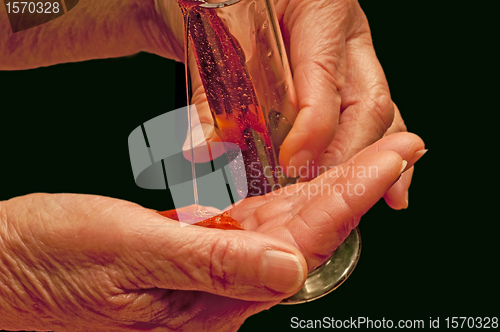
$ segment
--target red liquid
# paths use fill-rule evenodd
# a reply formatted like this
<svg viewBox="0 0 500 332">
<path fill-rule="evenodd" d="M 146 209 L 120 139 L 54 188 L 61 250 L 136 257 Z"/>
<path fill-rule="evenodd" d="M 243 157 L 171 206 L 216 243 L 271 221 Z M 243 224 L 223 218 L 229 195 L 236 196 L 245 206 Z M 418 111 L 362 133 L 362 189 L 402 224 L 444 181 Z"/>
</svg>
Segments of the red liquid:
<svg viewBox="0 0 500 332">
<path fill-rule="evenodd" d="M 187 38 L 185 45 L 193 52 L 219 137 L 225 142 L 237 144 L 241 149 L 246 171 L 248 192 L 247 197 L 262 195 L 275 189 L 274 184 L 278 184 L 276 173 L 276 157 L 273 152 L 271 139 L 267 129 L 265 118 L 257 97 L 250 75 L 245 65 L 246 61 L 244 53 L 239 43 L 226 27 L 219 17 L 214 9 L 199 7 L 202 2 L 193 0 L 178 0 L 184 15 Z M 270 166 L 266 173 L 261 163 Z"/>
<path fill-rule="evenodd" d="M 200 226 L 208 228 L 214 228 L 228 230 L 244 230 L 241 226 L 237 221 L 230 217 L 228 213 L 226 212 L 221 214 L 199 222 L 195 223 L 194 225 Z M 176 209 L 158 212 L 161 215 L 174 220 L 179 220 L 179 218 Z"/>
</svg>

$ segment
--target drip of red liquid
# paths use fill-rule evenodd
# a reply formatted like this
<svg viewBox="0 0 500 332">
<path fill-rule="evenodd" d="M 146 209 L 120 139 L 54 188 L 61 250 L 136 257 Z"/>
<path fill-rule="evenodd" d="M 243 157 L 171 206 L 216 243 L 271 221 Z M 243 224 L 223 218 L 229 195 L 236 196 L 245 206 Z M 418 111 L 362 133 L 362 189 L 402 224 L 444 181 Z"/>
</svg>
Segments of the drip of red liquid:
<svg viewBox="0 0 500 332">
<path fill-rule="evenodd" d="M 241 226 L 237 221 L 230 217 L 228 213 L 224 211 L 224 213 L 196 223 L 194 225 L 200 226 L 208 228 L 214 228 L 226 230 L 244 230 Z M 176 210 L 174 209 L 172 210 L 162 211 L 158 211 L 159 214 L 165 217 L 175 220 L 180 221 Z"/>
</svg>

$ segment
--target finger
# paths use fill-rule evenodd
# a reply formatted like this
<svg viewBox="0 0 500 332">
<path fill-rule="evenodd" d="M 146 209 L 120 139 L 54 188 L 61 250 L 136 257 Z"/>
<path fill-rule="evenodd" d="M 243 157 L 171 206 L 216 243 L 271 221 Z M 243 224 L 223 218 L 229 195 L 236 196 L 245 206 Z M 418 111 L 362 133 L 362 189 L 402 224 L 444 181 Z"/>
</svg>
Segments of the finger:
<svg viewBox="0 0 500 332">
<path fill-rule="evenodd" d="M 277 221 L 290 216 L 290 212 L 285 209 L 289 208 L 281 201 L 277 199 L 294 195 L 296 193 L 304 192 L 307 188 L 308 182 L 302 182 L 297 184 L 285 187 L 280 190 L 274 191 L 266 195 L 245 200 L 235 208 L 231 210 L 231 215 L 235 220 L 244 221 L 244 229 L 256 229 L 273 216 Z M 418 159 L 413 156 L 418 155 L 424 151 L 424 143 L 421 138 L 414 134 L 408 132 L 391 135 L 383 138 L 352 157 L 344 164 L 349 165 L 354 163 L 357 157 L 361 155 L 367 156 L 380 151 L 388 150 L 396 152 L 404 159 L 408 161 L 407 169 L 411 167 Z M 326 172 L 315 178 L 312 182 L 320 182 L 327 178 L 333 178 L 331 173 Z M 262 211 L 256 209 L 265 204 L 273 207 Z M 247 219 L 255 212 L 258 216 Z M 274 199 L 278 202 L 270 204 Z"/>
<path fill-rule="evenodd" d="M 324 152 L 334 137 L 339 119 L 341 101 L 339 92 L 344 85 L 345 57 L 345 36 L 341 28 L 341 21 L 332 29 L 332 17 L 337 17 L 336 6 L 329 5 L 327 1 L 315 1 L 313 2 L 301 2 L 294 11 L 286 15 L 284 19 L 290 33 L 290 56 L 299 105 L 299 112 L 292 129 L 283 143 L 280 154 L 280 164 L 288 168 L 288 174 L 294 177 L 298 176 L 298 169 L 306 165 Z"/>
<path fill-rule="evenodd" d="M 413 133 L 403 132 L 384 137 L 373 144 L 367 147 L 350 158 L 345 164 L 353 163 L 358 156 L 363 155 L 368 155 L 379 151 L 388 150 L 394 151 L 401 155 L 403 159 L 407 160 L 408 164 L 406 170 L 414 165 L 414 164 L 425 152 L 425 145 L 422 139 Z M 329 176 L 326 174 L 322 174 L 318 178 Z"/>
<path fill-rule="evenodd" d="M 278 226 L 267 223 L 262 223 L 258 231 L 270 231 L 272 235 L 286 241 L 296 244 L 303 252 L 310 268 L 323 262 L 357 224 L 359 217 L 373 205 L 389 188 L 397 180 L 399 173 L 395 175 L 387 171 L 395 167 L 395 156 L 399 156 L 400 168 L 402 159 L 406 161 L 405 168 L 397 171 L 405 171 L 418 160 L 423 147 L 423 141 L 415 135 L 408 132 L 387 136 L 351 158 L 347 163 L 331 169 L 307 184 L 303 183 L 295 198 L 291 197 L 277 206 L 272 207 L 271 211 L 263 212 L 270 216 L 283 205 L 300 206 L 298 199 L 300 195 L 307 198 L 308 202 L 304 207 L 299 210 L 282 212 L 283 218 L 289 218 L 284 230 Z M 315 205 L 320 198 L 322 203 Z M 318 241 L 318 235 L 323 239 Z M 384 153 L 389 153 L 388 158 Z"/>
<path fill-rule="evenodd" d="M 373 151 L 388 149 L 392 149 L 400 154 L 408 162 L 403 174 L 400 178 L 388 191 L 384 196 L 386 203 L 392 208 L 397 210 L 409 207 L 408 206 L 408 189 L 410 185 L 414 170 L 413 165 L 428 151 L 425 148 L 424 143 L 419 137 L 411 133 L 404 132 L 391 135 L 385 137 L 373 145 L 354 156 L 351 160 L 355 159 L 360 153 L 373 153 Z"/>
<path fill-rule="evenodd" d="M 214 128 L 213 124 L 207 123 L 197 123 L 188 129 L 185 142 L 184 143 L 182 149 L 184 157 L 188 160 L 197 163 L 203 163 L 218 158 L 225 152 L 224 145 L 221 141 L 218 135 L 214 134 Z"/>
<path fill-rule="evenodd" d="M 384 198 L 387 204 L 393 209 L 397 210 L 404 209 L 408 207 L 408 189 L 410 185 L 414 169 L 415 168 L 411 167 L 407 171 L 403 173 L 399 180 L 385 193 Z"/>
<path fill-rule="evenodd" d="M 229 211 L 230 216 L 234 219 L 239 221 L 244 229 L 254 231 L 264 224 L 268 224 L 268 226 L 280 225 L 288 221 L 292 217 L 291 204 L 301 205 L 301 202 L 296 202 L 294 197 L 307 188 L 308 183 L 298 183 L 296 184 L 287 186 L 262 196 L 254 197 L 244 200 L 237 206 Z"/>
<path fill-rule="evenodd" d="M 382 137 L 393 122 L 394 116 L 394 105 L 391 99 L 388 85 L 382 68 L 377 58 L 371 42 L 370 34 L 368 32 L 355 38 L 348 39 L 346 47 L 347 67 L 345 88 L 341 91 L 342 103 L 342 113 L 336 137 L 332 144 L 337 158 L 334 165 L 344 162 L 358 152 Z"/>
<path fill-rule="evenodd" d="M 404 209 L 408 207 L 409 188 L 413 174 L 414 168 L 409 168 L 401 177 L 388 191 L 384 196 L 386 203 L 392 208 L 396 210 Z M 400 132 L 406 132 L 407 130 L 406 126 L 402 118 L 398 107 L 394 104 L 395 114 L 394 119 L 392 124 L 389 128 L 385 134 L 385 136 Z M 423 151 L 422 155 L 427 150 L 421 150 Z"/>
<path fill-rule="evenodd" d="M 223 296 L 255 301 L 266 301 L 283 298 L 292 294 L 300 289 L 306 277 L 307 269 L 304 259 L 299 251 L 291 245 L 262 234 L 246 231 L 226 231 L 192 226 L 180 227 L 165 223 L 162 217 L 156 217 L 151 215 L 147 224 L 139 227 L 129 239 L 128 243 L 132 258 L 129 264 L 135 274 L 139 275 L 141 281 L 153 287 L 172 289 L 203 291 Z"/>
<path fill-rule="evenodd" d="M 272 229 L 269 234 L 276 236 L 275 231 L 289 236 L 284 239 L 296 244 L 304 255 L 310 269 L 322 264 L 345 239 L 358 224 L 362 215 L 377 202 L 398 178 L 406 164 L 399 154 L 393 151 L 386 150 L 367 155 L 359 156 L 352 165 L 341 165 L 344 169 L 333 169 L 327 172 L 333 179 L 325 178 L 308 185 L 308 190 L 301 194 L 308 197 L 308 202 L 295 213 L 293 218 L 283 226 L 287 230 Z M 341 172 L 339 177 L 337 172 Z"/>
</svg>

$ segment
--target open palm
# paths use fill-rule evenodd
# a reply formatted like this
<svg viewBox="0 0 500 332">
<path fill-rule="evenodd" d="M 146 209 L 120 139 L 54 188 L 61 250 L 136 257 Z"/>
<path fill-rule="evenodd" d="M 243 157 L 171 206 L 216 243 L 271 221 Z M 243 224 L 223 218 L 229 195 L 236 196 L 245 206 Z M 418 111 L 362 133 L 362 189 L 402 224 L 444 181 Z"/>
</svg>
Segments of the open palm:
<svg viewBox="0 0 500 332">
<path fill-rule="evenodd" d="M 398 178 L 403 170 L 413 165 L 424 143 L 414 134 L 402 133 L 386 137 L 357 155 L 339 168 L 330 170 L 309 183 L 300 183 L 263 196 L 246 199 L 230 211 L 230 215 L 242 224 L 245 230 L 227 231 L 194 226 L 180 227 L 179 223 L 133 203 L 100 196 L 60 194 L 56 195 L 38 194 L 15 198 L 0 204 L 0 241 L 5 249 L 0 253 L 11 271 L 8 279 L 2 280 L 6 287 L 19 291 L 4 294 L 1 300 L 14 305 L 4 306 L 2 326 L 31 329 L 112 331 L 146 329 L 191 331 L 195 330 L 212 331 L 236 330 L 247 317 L 274 305 L 300 289 L 308 271 L 322 263 L 358 223 L 360 218 Z"/>
</svg>

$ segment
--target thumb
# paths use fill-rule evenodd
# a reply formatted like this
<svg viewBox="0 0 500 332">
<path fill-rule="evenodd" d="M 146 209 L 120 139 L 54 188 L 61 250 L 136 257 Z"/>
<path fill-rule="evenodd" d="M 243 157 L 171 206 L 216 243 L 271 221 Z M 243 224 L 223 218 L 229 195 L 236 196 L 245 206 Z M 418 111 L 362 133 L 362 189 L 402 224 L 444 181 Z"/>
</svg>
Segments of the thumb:
<svg viewBox="0 0 500 332">
<path fill-rule="evenodd" d="M 345 67 L 345 53 L 344 32 L 341 28 L 343 17 L 337 13 L 339 6 L 333 5 L 331 1 L 320 0 L 307 2 L 299 1 L 293 1 L 289 4 L 292 8 L 289 15 L 285 17 L 285 24 L 290 32 L 290 57 L 299 104 L 299 112 L 292 129 L 283 143 L 280 154 L 280 164 L 284 167 L 289 166 L 288 171 L 290 176 L 297 177 L 300 169 L 319 157 L 323 153 L 334 138 L 339 123 L 341 100 L 340 91 L 344 85 Z M 335 25 L 331 25 L 332 19 L 337 20 Z"/>
<path fill-rule="evenodd" d="M 152 224 L 144 225 L 140 231 L 134 232 L 131 248 L 140 253 L 136 263 L 140 272 L 146 266 L 148 273 L 142 273 L 146 282 L 155 287 L 169 289 L 203 291 L 223 296 L 253 301 L 267 301 L 281 299 L 296 293 L 302 286 L 307 276 L 307 265 L 301 253 L 293 246 L 264 234 L 248 231 L 228 231 L 191 226 L 181 227 L 175 223 L 166 223 L 164 217 L 154 216 L 148 220 L 154 220 Z"/>
<path fill-rule="evenodd" d="M 210 123 L 198 123 L 191 126 L 191 127 L 186 134 L 186 138 L 182 148 L 184 158 L 195 163 L 205 163 L 220 157 L 225 151 L 223 144 L 218 144 L 222 141 L 215 132 L 214 124 Z"/>
</svg>

